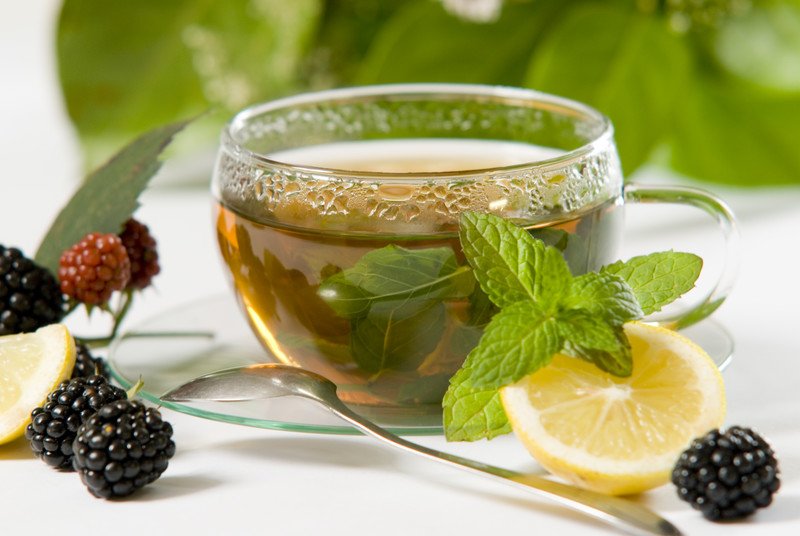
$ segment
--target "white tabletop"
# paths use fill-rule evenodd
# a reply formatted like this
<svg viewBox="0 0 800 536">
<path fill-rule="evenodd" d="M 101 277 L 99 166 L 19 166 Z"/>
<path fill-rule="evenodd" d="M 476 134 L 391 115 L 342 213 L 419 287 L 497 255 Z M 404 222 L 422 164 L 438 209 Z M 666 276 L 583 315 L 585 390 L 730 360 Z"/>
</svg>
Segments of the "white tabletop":
<svg viewBox="0 0 800 536">
<path fill-rule="evenodd" d="M 55 471 L 33 458 L 24 440 L 0 447 L 0 529 L 3 534 L 20 534 L 35 527 L 67 523 L 66 533 L 77 532 L 81 522 L 98 527 L 114 527 L 115 534 L 381 534 L 484 534 L 488 533 L 585 534 L 616 534 L 602 525 L 521 492 L 388 449 L 364 437 L 329 436 L 270 431 L 214 422 L 164 410 L 164 417 L 174 424 L 177 452 L 162 478 L 126 501 L 110 502 L 90 497 L 75 474 Z M 732 204 L 741 221 L 743 259 L 735 292 L 715 316 L 734 334 L 737 349 L 734 362 L 725 374 L 729 408 L 727 422 L 754 427 L 768 437 L 779 457 L 783 484 L 774 505 L 741 523 L 721 525 L 708 523 L 675 496 L 674 488 L 668 485 L 634 499 L 654 508 L 688 534 L 797 534 L 800 530 L 800 388 L 798 326 L 800 247 L 800 187 L 775 190 L 737 190 L 713 188 Z M 57 0 L 21 3 L 1 0 L 0 31 L 0 243 L 33 253 L 54 215 L 71 194 L 81 173 L 76 140 L 65 116 L 56 83 L 51 37 Z M 146 192 L 138 217 L 149 225 L 158 239 L 163 268 L 155 290 L 149 289 L 134 307 L 128 325 L 195 298 L 226 291 L 227 284 L 213 244 L 208 193 L 204 187 L 178 189 L 162 184 Z M 712 261 L 716 244 L 713 232 L 698 228 L 703 219 L 667 211 L 652 223 L 641 223 L 642 215 L 631 209 L 628 248 L 632 252 L 668 247 L 708 250 Z M 448 444 L 440 437 L 416 438 L 420 443 L 513 469 L 541 471 L 512 435 L 474 444 Z"/>
</svg>

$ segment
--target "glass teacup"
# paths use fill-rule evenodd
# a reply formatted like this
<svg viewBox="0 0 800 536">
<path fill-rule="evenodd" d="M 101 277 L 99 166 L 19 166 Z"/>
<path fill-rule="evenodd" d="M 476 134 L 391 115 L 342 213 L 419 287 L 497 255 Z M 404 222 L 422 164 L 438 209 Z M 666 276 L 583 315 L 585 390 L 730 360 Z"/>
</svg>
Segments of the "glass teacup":
<svg viewBox="0 0 800 536">
<path fill-rule="evenodd" d="M 733 249 L 733 218 L 723 203 L 709 194 L 689 188 L 649 188 L 624 185 L 610 120 L 586 105 L 529 90 L 483 86 L 414 84 L 341 89 L 301 95 L 251 107 L 237 114 L 224 130 L 212 185 L 219 246 L 239 302 L 256 336 L 280 361 L 313 370 L 336 382 L 343 399 L 352 404 L 437 411 L 449 380 L 478 340 L 494 309 L 478 286 L 467 284 L 445 293 L 413 291 L 466 265 L 457 236 L 460 213 L 467 211 L 487 212 L 508 218 L 535 236 L 560 249 L 574 274 L 595 270 L 615 260 L 622 235 L 623 206 L 626 201 L 686 203 L 712 213 Z M 703 302 L 665 321 L 678 327 L 703 319 L 725 299 L 733 277 L 729 267 Z M 355 290 L 338 285 L 345 276 L 360 280 L 358 308 L 342 306 Z"/>
</svg>

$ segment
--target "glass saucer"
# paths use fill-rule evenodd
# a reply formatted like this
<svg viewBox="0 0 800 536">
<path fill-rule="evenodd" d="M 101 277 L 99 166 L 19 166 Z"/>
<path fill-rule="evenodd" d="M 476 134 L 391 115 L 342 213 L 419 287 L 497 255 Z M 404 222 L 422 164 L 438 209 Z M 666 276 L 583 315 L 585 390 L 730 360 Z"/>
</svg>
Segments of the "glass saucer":
<svg viewBox="0 0 800 536">
<path fill-rule="evenodd" d="M 120 336 L 109 349 L 110 368 L 115 379 L 127 388 L 141 376 L 145 385 L 140 395 L 153 403 L 195 416 L 232 423 L 277 430 L 333 434 L 360 434 L 314 402 L 294 397 L 279 398 L 242 402 L 206 402 L 178 403 L 162 401 L 160 395 L 195 377 L 220 369 L 266 362 L 277 362 L 276 358 L 261 346 L 249 328 L 232 296 L 220 295 L 190 303 L 158 315 Z M 396 411 L 353 405 L 354 410 L 399 435 L 437 435 L 442 433 L 441 413 L 422 415 L 405 410 Z M 733 341 L 727 330 L 715 321 L 708 319 L 685 330 L 686 334 L 706 350 L 721 369 L 729 364 L 733 351 Z"/>
</svg>

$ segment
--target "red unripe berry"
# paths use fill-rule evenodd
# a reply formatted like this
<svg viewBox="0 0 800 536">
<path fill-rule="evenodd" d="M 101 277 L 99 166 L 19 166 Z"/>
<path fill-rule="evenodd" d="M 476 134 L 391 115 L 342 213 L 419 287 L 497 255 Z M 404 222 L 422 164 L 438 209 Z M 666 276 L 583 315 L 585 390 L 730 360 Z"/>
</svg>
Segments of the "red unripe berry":
<svg viewBox="0 0 800 536">
<path fill-rule="evenodd" d="M 114 234 L 90 233 L 61 255 L 58 273 L 61 291 L 66 295 L 85 304 L 98 305 L 106 303 L 114 291 L 124 290 L 130 279 L 131 273 L 130 261 L 126 250 L 120 238 Z"/>
</svg>

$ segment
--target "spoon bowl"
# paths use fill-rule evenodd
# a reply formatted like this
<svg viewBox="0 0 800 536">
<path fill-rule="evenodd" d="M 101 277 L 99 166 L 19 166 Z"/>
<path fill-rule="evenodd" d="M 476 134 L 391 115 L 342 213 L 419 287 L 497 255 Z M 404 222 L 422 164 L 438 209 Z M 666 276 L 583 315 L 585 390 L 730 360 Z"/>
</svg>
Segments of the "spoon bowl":
<svg viewBox="0 0 800 536">
<path fill-rule="evenodd" d="M 195 400 L 211 400 L 223 402 L 230 402 L 272 398 L 284 396 L 301 396 L 319 401 L 328 400 L 332 397 L 337 398 L 335 384 L 322 376 L 304 369 L 271 363 L 266 363 L 226 369 L 198 377 L 166 393 L 160 399 L 175 402 L 185 402 Z"/>
</svg>

